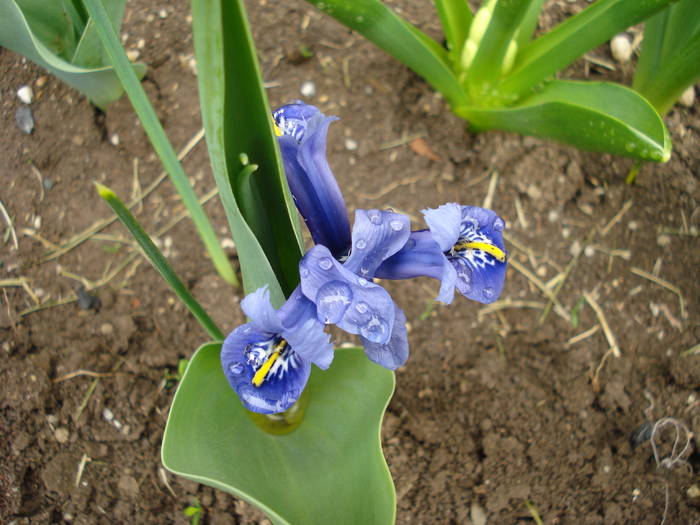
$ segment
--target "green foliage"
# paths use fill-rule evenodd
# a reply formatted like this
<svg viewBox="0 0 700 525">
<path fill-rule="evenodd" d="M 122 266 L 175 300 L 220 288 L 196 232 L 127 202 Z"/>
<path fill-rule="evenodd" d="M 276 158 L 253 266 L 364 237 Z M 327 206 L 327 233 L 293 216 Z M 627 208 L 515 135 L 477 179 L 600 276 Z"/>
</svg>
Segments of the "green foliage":
<svg viewBox="0 0 700 525">
<path fill-rule="evenodd" d="M 447 44 L 447 50 L 395 14 L 379 0 L 307 0 L 352 29 L 357 31 L 422 76 L 447 99 L 455 113 L 470 122 L 474 130 L 501 129 L 558 140 L 583 149 L 613 153 L 642 160 L 666 161 L 670 154 L 670 142 L 664 124 L 653 107 L 638 93 L 610 84 L 583 83 L 575 86 L 553 80 L 553 76 L 582 55 L 621 31 L 644 20 L 669 5 L 675 0 L 600 0 L 536 39 L 531 39 L 544 0 L 485 0 L 477 12 L 472 14 L 465 0 L 435 0 Z M 685 64 L 696 51 L 692 46 L 682 59 Z M 596 132 L 589 128 L 591 122 L 602 129 Z"/>
<path fill-rule="evenodd" d="M 393 523 L 395 518 L 395 497 L 393 485 L 380 446 L 381 418 L 394 389 L 394 374 L 370 362 L 360 349 L 338 349 L 332 367 L 324 373 L 314 367 L 307 388 L 311 399 L 304 420 L 297 430 L 287 435 L 273 435 L 265 433 L 252 423 L 225 379 L 219 359 L 219 344 L 208 344 L 201 347 L 193 357 L 174 398 L 163 441 L 162 460 L 167 469 L 192 480 L 222 489 L 259 507 L 278 525 L 377 524 L 385 525 Z"/>
<path fill-rule="evenodd" d="M 667 113 L 686 88 L 700 80 L 700 6 L 696 0 L 683 0 L 655 15 L 646 22 L 640 56 L 635 72 L 633 87 L 653 104 L 661 114 Z"/>
<path fill-rule="evenodd" d="M 203 515 L 203 508 L 200 502 L 195 498 L 190 505 L 183 510 L 183 514 L 190 519 L 190 525 L 199 525 L 200 522 Z"/>
<path fill-rule="evenodd" d="M 0 0 L 0 44 L 28 58 L 46 69 L 85 95 L 97 106 L 102 108 L 122 95 L 122 87 L 107 55 L 98 38 L 93 20 L 89 18 L 81 0 L 46 1 L 42 0 Z M 117 32 L 124 14 L 125 0 L 104 0 L 109 22 Z M 147 70 L 143 64 L 132 64 L 133 71 L 141 79 Z"/>
</svg>

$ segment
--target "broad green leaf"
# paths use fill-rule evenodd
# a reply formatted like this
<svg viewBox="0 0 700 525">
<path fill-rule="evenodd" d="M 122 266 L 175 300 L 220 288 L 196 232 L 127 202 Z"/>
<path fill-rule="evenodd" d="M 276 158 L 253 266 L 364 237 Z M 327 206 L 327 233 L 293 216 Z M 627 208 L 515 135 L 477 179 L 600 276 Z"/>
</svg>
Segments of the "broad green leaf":
<svg viewBox="0 0 700 525">
<path fill-rule="evenodd" d="M 436 7 L 438 12 L 445 37 L 448 44 L 449 54 L 452 63 L 458 66 L 462 49 L 469 33 L 469 28 L 473 18 L 472 12 L 466 0 L 435 0 Z"/>
<path fill-rule="evenodd" d="M 504 66 L 507 53 L 517 51 L 512 49 L 512 44 L 521 21 L 528 11 L 530 5 L 534 0 L 498 0 L 494 2 L 485 2 L 483 9 L 491 10 L 491 16 L 486 19 L 481 19 L 478 12 L 473 24 L 482 23 L 486 25 L 483 35 L 477 45 L 477 51 L 468 69 L 466 80 L 471 99 L 483 106 L 492 105 L 498 98 L 492 89 L 497 86 L 500 79 L 509 67 Z"/>
<path fill-rule="evenodd" d="M 518 49 L 522 49 L 530 41 L 537 26 L 541 9 L 544 2 L 544 0 L 533 0 L 530 3 L 519 25 L 515 38 L 518 45 Z"/>
<path fill-rule="evenodd" d="M 307 0 L 307 1 L 345 25 L 356 31 L 424 78 L 432 87 L 443 95 L 453 106 L 465 104 L 466 96 L 457 78 L 452 70 L 445 49 L 416 28 L 399 17 L 379 0 Z"/>
<path fill-rule="evenodd" d="M 247 167 L 241 167 L 230 176 L 227 162 L 225 132 L 225 121 L 229 118 L 225 110 L 226 89 L 225 84 L 224 36 L 220 2 L 213 0 L 193 0 L 192 5 L 194 45 L 197 60 L 200 104 L 212 168 L 232 234 L 236 242 L 243 280 L 244 290 L 249 293 L 264 285 L 269 285 L 272 303 L 278 308 L 285 301 L 285 292 L 260 242 L 244 217 L 236 199 L 236 194 L 240 194 L 240 188 L 234 193 L 234 185 L 240 183 L 245 176 L 251 176 Z M 243 132 L 250 128 L 239 121 Z M 267 111 L 264 118 L 269 119 Z M 265 125 L 271 125 L 266 119 Z"/>
<path fill-rule="evenodd" d="M 475 127 L 481 129 L 499 129 L 548 138 L 567 143 L 582 149 L 610 153 L 644 160 L 667 161 L 670 156 L 671 146 L 669 135 L 661 119 L 649 102 L 632 90 L 617 84 L 597 82 L 551 81 L 539 92 L 525 99 L 516 106 L 505 109 L 484 109 L 472 107 L 457 108 L 456 113 L 469 121 Z"/>
<path fill-rule="evenodd" d="M 287 435 L 273 435 L 263 432 L 248 416 L 224 376 L 219 359 L 220 344 L 205 344 L 193 356 L 173 400 L 163 440 L 162 461 L 167 469 L 192 480 L 224 490 L 257 506 L 278 525 L 391 525 L 395 519 L 395 496 L 393 484 L 380 446 L 380 429 L 382 417 L 394 389 L 394 374 L 368 361 L 361 349 L 344 349 L 336 351 L 334 362 L 326 372 L 313 367 L 307 388 L 310 399 L 304 419 L 296 430 Z"/>
<path fill-rule="evenodd" d="M 109 63 L 109 58 L 102 45 L 92 20 L 88 19 L 72 57 L 71 62 L 76 65 L 87 67 L 94 67 L 100 64 Z M 122 20 L 124 15 L 126 0 L 102 0 L 116 34 L 119 34 Z"/>
<path fill-rule="evenodd" d="M 676 0 L 598 0 L 578 14 L 568 19 L 544 35 L 534 40 L 519 52 L 513 69 L 497 88 L 503 96 L 520 96 L 558 71 L 566 67 L 586 52 L 601 44 L 616 34 L 644 20 Z"/>
<path fill-rule="evenodd" d="M 94 23 L 101 42 L 111 60 L 138 117 L 157 154 L 189 213 L 218 273 L 230 284 L 237 285 L 237 280 L 234 271 L 220 244 L 212 225 L 199 202 L 196 194 L 186 175 L 142 86 L 134 73 L 108 14 L 100 0 L 84 0 L 84 4 Z"/>
<path fill-rule="evenodd" d="M 67 58 L 63 58 L 58 54 L 67 52 L 75 43 L 71 40 L 65 41 L 62 31 L 73 31 L 64 15 L 59 19 L 53 19 L 53 13 L 60 3 L 34 0 L 31 7 L 37 9 L 42 16 L 33 19 L 34 11 L 28 12 L 26 16 L 18 4 L 13 0 L 0 0 L 0 45 L 19 53 L 46 69 L 85 95 L 96 105 L 104 109 L 107 105 L 120 97 L 123 91 L 119 79 L 111 66 L 88 68 L 72 65 Z M 146 69 L 144 64 L 134 64 L 131 66 L 140 79 L 145 73 Z M 34 26 L 30 26 L 28 20 L 35 20 Z M 32 28 L 36 28 L 37 34 L 33 32 Z"/>
<path fill-rule="evenodd" d="M 249 162 L 257 165 L 258 169 L 250 177 L 253 199 L 249 200 L 237 193 L 239 185 L 231 181 L 239 209 L 264 251 L 285 294 L 289 295 L 299 282 L 298 263 L 303 253 L 298 215 L 289 191 L 275 134 L 273 130 L 271 112 L 263 85 L 255 49 L 242 0 L 193 0 L 193 19 L 198 19 L 195 39 L 216 41 L 216 47 L 206 51 L 220 55 L 209 60 L 223 61 L 223 66 L 214 77 L 205 77 L 205 82 L 220 84 L 223 91 L 222 112 L 216 117 L 223 120 L 224 151 L 229 176 L 238 175 L 244 166 L 241 162 L 241 154 L 245 154 Z M 206 98 L 203 103 L 210 104 Z"/>
<path fill-rule="evenodd" d="M 171 267 L 162 253 L 153 242 L 150 237 L 126 206 L 112 190 L 101 184 L 96 183 L 98 193 L 108 204 L 126 227 L 142 249 L 146 257 L 167 283 L 198 321 L 211 338 L 218 340 L 223 340 L 224 336 L 211 318 L 191 294 L 184 284 Z"/>
<path fill-rule="evenodd" d="M 683 91 L 700 77 L 700 60 L 698 46 L 700 38 L 700 6 L 696 0 L 683 0 L 662 11 L 646 21 L 640 56 L 635 71 L 633 88 L 643 95 L 663 114 L 667 112 Z"/>
</svg>

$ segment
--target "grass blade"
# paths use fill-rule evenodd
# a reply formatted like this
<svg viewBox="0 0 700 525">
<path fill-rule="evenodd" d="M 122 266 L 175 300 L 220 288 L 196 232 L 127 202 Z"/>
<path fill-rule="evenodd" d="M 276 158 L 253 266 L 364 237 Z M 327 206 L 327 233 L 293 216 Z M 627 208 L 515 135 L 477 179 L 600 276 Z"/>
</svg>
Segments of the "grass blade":
<svg viewBox="0 0 700 525">
<path fill-rule="evenodd" d="M 198 200 L 196 195 L 150 103 L 142 86 L 133 71 L 101 0 L 84 0 L 84 4 L 94 22 L 101 41 L 114 66 L 116 72 L 157 154 L 191 216 L 195 226 L 211 257 L 215 267 L 224 280 L 233 285 L 238 284 L 234 271 L 222 248 L 210 222 Z"/>
<path fill-rule="evenodd" d="M 95 183 L 99 194 L 110 206 L 141 247 L 146 257 L 187 307 L 207 333 L 215 340 L 223 340 L 224 336 L 214 322 L 191 294 L 170 266 L 166 259 L 142 227 L 124 204 L 112 190 L 101 184 Z"/>
</svg>

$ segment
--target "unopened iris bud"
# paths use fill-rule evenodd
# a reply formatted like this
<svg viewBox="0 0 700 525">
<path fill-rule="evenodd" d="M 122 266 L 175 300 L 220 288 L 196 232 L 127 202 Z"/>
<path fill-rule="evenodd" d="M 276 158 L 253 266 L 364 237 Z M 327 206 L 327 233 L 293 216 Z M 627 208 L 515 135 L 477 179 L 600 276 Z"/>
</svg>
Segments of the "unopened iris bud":
<svg viewBox="0 0 700 525">
<path fill-rule="evenodd" d="M 509 44 L 505 55 L 503 61 L 501 68 L 501 72 L 504 76 L 511 70 L 514 64 L 517 55 L 518 49 L 518 45 L 515 39 L 512 39 Z"/>
</svg>

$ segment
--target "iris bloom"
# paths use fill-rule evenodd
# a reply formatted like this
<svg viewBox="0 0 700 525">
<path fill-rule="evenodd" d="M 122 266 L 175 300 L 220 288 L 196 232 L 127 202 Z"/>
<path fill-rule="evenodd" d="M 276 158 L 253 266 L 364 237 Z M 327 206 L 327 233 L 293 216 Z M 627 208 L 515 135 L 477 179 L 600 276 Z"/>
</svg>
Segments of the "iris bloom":
<svg viewBox="0 0 700 525">
<path fill-rule="evenodd" d="M 337 117 L 323 115 L 316 107 L 299 102 L 281 107 L 273 113 L 277 133 L 287 179 L 294 201 L 308 228 L 315 243 L 326 246 L 336 258 L 347 255 L 350 239 L 350 229 L 344 200 L 341 191 L 326 159 L 326 141 L 329 126 Z"/>
<path fill-rule="evenodd" d="M 452 302 L 455 288 L 465 297 L 483 303 L 491 303 L 499 297 L 505 280 L 507 255 L 503 240 L 504 220 L 491 210 L 472 206 L 464 206 L 454 203 L 448 203 L 433 209 L 422 210 L 429 229 L 413 232 L 405 246 L 396 254 L 381 265 L 377 272 L 379 278 L 403 279 L 421 276 L 432 277 L 441 281 L 440 291 L 437 299 L 447 304 Z"/>
<path fill-rule="evenodd" d="M 282 412 L 291 407 L 299 398 L 308 380 L 312 362 L 324 370 L 329 367 L 333 357 L 333 347 L 324 331 L 324 326 L 316 319 L 316 309 L 313 303 L 306 299 L 297 288 L 282 307 L 276 311 L 271 304 L 267 287 L 263 287 L 245 297 L 240 305 L 251 321 L 235 329 L 224 341 L 221 353 L 221 360 L 224 373 L 230 384 L 246 408 L 251 411 L 266 414 Z"/>
<path fill-rule="evenodd" d="M 373 361 L 389 369 L 395 369 L 404 364 L 408 356 L 408 346 L 404 314 L 393 301 L 387 291 L 372 281 L 378 267 L 387 259 L 399 251 L 406 243 L 410 234 L 410 223 L 407 216 L 393 212 L 374 210 L 357 210 L 352 235 L 352 249 L 348 257 L 341 263 L 326 246 L 316 245 L 305 255 L 300 264 L 301 288 L 304 295 L 316 305 L 318 319 L 327 324 L 335 324 L 347 332 L 359 335 L 368 357 Z"/>
</svg>

